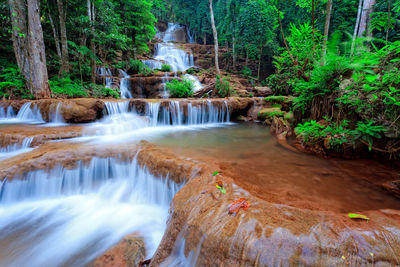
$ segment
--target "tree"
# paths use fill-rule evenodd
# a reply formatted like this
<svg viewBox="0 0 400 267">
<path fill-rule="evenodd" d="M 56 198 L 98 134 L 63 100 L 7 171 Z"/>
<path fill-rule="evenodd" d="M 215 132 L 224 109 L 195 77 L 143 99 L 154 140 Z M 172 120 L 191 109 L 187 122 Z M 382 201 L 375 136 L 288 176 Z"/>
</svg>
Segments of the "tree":
<svg viewBox="0 0 400 267">
<path fill-rule="evenodd" d="M 363 5 L 361 12 L 359 26 L 357 32 L 357 36 L 359 37 L 363 37 L 366 32 L 368 34 L 366 35 L 370 35 L 372 33 L 369 31 L 370 21 L 370 15 L 372 14 L 374 5 L 375 5 L 376 1 L 377 0 L 364 0 Z"/>
<path fill-rule="evenodd" d="M 327 2 L 326 13 L 325 26 L 324 31 L 324 35 L 322 47 L 322 54 L 321 58 L 322 60 L 322 64 L 324 64 L 324 60 L 326 55 L 326 48 L 328 39 L 330 23 L 331 18 L 331 14 L 333 2 L 332 0 L 328 0 Z"/>
<path fill-rule="evenodd" d="M 58 9 L 60 26 L 61 46 L 61 55 L 62 53 L 61 60 L 61 67 L 59 73 L 60 75 L 64 75 L 64 74 L 69 72 L 69 59 L 68 46 L 67 39 L 66 18 L 66 9 L 64 6 L 63 0 L 57 0 L 57 5 Z M 65 2 L 68 3 L 68 1 Z"/>
<path fill-rule="evenodd" d="M 210 10 L 211 22 L 214 39 L 215 58 L 215 66 L 217 71 L 217 75 L 220 75 L 220 72 L 218 58 L 218 35 L 215 24 L 214 17 L 212 2 L 212 0 L 209 0 L 209 6 Z"/>
<path fill-rule="evenodd" d="M 13 46 L 18 66 L 26 81 L 28 89 L 37 98 L 43 98 L 50 97 L 50 92 L 46 62 L 46 57 L 44 44 L 42 27 L 40 17 L 40 8 L 38 0 L 27 0 L 27 6 L 24 0 L 9 0 L 10 9 L 13 29 Z"/>
</svg>

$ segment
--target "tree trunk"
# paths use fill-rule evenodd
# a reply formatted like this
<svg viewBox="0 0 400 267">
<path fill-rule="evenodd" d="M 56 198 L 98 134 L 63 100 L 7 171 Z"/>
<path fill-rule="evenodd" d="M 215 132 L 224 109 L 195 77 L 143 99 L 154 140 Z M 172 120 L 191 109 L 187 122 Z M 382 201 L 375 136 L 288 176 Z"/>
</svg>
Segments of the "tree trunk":
<svg viewBox="0 0 400 267">
<path fill-rule="evenodd" d="M 33 95 L 37 98 L 46 98 L 50 97 L 50 89 L 48 80 L 48 76 L 46 62 L 45 48 L 43 38 L 43 33 L 40 18 L 40 13 L 39 0 L 27 0 L 28 8 L 28 37 L 30 69 L 31 70 L 28 84 L 30 84 L 32 89 Z"/>
<path fill-rule="evenodd" d="M 323 42 L 322 53 L 321 62 L 323 66 L 325 63 L 325 59 L 327 47 L 327 42 L 329 34 L 329 30 L 331 17 L 332 5 L 333 5 L 332 0 L 328 0 L 327 3 L 326 14 L 325 25 Z"/>
<path fill-rule="evenodd" d="M 371 14 L 373 10 L 373 6 L 375 5 L 376 1 L 374 0 L 364 0 L 364 2 L 360 19 L 359 27 L 357 36 L 360 37 L 364 36 L 364 35 L 366 32 L 368 36 L 369 35 L 368 26 L 369 28 L 370 14 Z"/>
<path fill-rule="evenodd" d="M 233 34 L 232 41 L 232 49 L 233 65 L 233 70 L 236 71 L 236 46 L 235 42 L 236 43 L 235 37 Z"/>
<path fill-rule="evenodd" d="M 207 43 L 207 37 L 205 32 L 203 35 L 203 44 L 206 45 Z"/>
<path fill-rule="evenodd" d="M 217 29 L 216 31 L 214 16 L 212 4 L 212 0 L 209 0 L 210 14 L 211 18 L 211 22 L 214 39 L 215 58 L 215 65 L 217 73 L 217 75 L 220 75 L 219 63 L 218 58 L 218 40 Z"/>
<path fill-rule="evenodd" d="M 355 45 L 355 41 L 357 36 L 360 22 L 362 12 L 363 0 L 359 0 L 359 4 L 358 9 L 356 23 L 353 36 L 351 51 L 351 55 L 353 54 Z"/>
<path fill-rule="evenodd" d="M 370 0 L 370 5 L 368 10 L 367 21 L 367 28 L 366 26 L 367 35 L 368 37 L 372 37 L 373 35 L 371 28 L 370 30 L 371 22 L 371 15 L 374 11 L 376 2 L 376 0 Z"/>
<path fill-rule="evenodd" d="M 25 5 L 24 0 L 9 0 L 8 2 L 9 4 L 11 17 L 12 27 L 12 34 L 13 46 L 17 64 L 21 72 L 25 79 L 29 78 L 30 74 L 29 56 L 27 47 L 28 47 L 28 37 Z M 32 88 L 28 86 L 31 91 Z M 33 91 L 30 92 L 33 94 Z"/>
<path fill-rule="evenodd" d="M 69 72 L 69 62 L 68 45 L 67 41 L 66 22 L 66 9 L 65 11 L 63 0 L 57 0 L 57 4 L 59 15 L 60 28 L 61 46 L 62 55 L 61 60 L 61 66 L 59 71 L 59 75 L 63 76 L 62 75 Z"/>
<path fill-rule="evenodd" d="M 48 15 L 49 19 L 53 34 L 53 36 L 55 43 L 57 55 L 60 61 L 61 61 L 62 56 L 60 47 L 60 43 L 58 33 L 54 23 L 54 21 L 52 17 L 50 8 L 47 0 L 47 5 Z"/>
<path fill-rule="evenodd" d="M 260 81 L 261 64 L 263 49 L 263 47 L 261 47 L 260 55 L 259 58 L 258 67 L 257 76 L 257 80 Z"/>
<path fill-rule="evenodd" d="M 92 4 L 90 0 L 87 0 L 88 11 L 88 15 L 90 23 L 91 34 L 90 45 L 90 49 L 92 53 L 90 61 L 91 69 L 91 81 L 92 83 L 96 83 L 96 67 L 97 69 L 96 62 L 96 49 L 94 40 L 95 36 L 95 30 L 94 26 L 95 16 L 94 4 L 93 2 Z"/>
</svg>

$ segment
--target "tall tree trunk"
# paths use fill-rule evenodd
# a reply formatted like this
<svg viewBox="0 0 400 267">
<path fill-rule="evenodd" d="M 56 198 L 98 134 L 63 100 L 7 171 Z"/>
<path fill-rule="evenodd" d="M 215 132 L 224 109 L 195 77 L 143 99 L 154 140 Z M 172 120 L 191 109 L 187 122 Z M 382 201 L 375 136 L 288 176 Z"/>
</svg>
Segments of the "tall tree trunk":
<svg viewBox="0 0 400 267">
<path fill-rule="evenodd" d="M 364 36 L 364 35 L 366 32 L 368 36 L 369 35 L 368 26 L 370 19 L 370 14 L 371 14 L 373 10 L 373 6 L 375 5 L 376 1 L 374 0 L 364 0 L 364 2 L 360 19 L 359 27 L 357 36 L 360 37 Z"/>
<path fill-rule="evenodd" d="M 327 42 L 329 34 L 329 30 L 331 17 L 332 5 L 333 5 L 332 0 L 328 0 L 327 3 L 326 14 L 325 25 L 323 42 L 322 53 L 321 62 L 323 66 L 325 63 L 325 59 L 327 48 Z"/>
<path fill-rule="evenodd" d="M 389 36 L 390 26 L 391 22 L 390 24 L 391 18 L 391 0 L 389 0 L 388 3 L 388 21 L 386 35 L 385 41 L 386 39 L 386 45 L 388 42 Z"/>
<path fill-rule="evenodd" d="M 233 70 L 236 71 L 236 40 L 234 35 L 233 34 L 232 41 L 232 49 L 233 65 Z"/>
<path fill-rule="evenodd" d="M 48 80 L 48 76 L 46 62 L 45 48 L 43 38 L 43 33 L 40 18 L 40 13 L 39 0 L 27 0 L 28 8 L 28 35 L 30 70 L 31 70 L 30 75 L 29 83 L 32 87 L 33 95 L 37 98 L 46 98 L 50 97 L 50 89 Z"/>
<path fill-rule="evenodd" d="M 372 37 L 373 35 L 371 28 L 370 30 L 371 26 L 371 19 L 372 21 L 371 15 L 374 11 L 376 2 L 376 0 L 370 0 L 370 5 L 368 10 L 367 21 L 367 28 L 366 26 L 367 35 L 368 37 Z"/>
<path fill-rule="evenodd" d="M 22 74 L 28 82 L 28 80 L 30 73 L 29 56 L 27 46 L 28 48 L 28 36 L 26 16 L 26 6 L 24 0 L 9 0 L 8 2 L 9 4 L 11 17 L 12 27 L 12 34 L 13 46 L 17 64 Z M 28 87 L 33 95 L 32 87 L 28 86 Z"/>
<path fill-rule="evenodd" d="M 217 75 L 220 75 L 219 63 L 218 58 L 218 36 L 215 24 L 213 9 L 212 4 L 212 0 L 209 0 L 210 13 L 211 17 L 211 22 L 214 39 L 215 58 L 215 66 L 217 71 Z"/>
<path fill-rule="evenodd" d="M 357 37 L 360 21 L 362 12 L 363 0 L 359 0 L 359 4 L 358 9 L 356 23 L 355 27 L 352 41 L 351 54 L 352 55 L 354 51 L 356 37 Z"/>
<path fill-rule="evenodd" d="M 60 27 L 61 47 L 62 54 L 61 61 L 61 65 L 60 69 L 59 74 L 62 75 L 69 72 L 69 62 L 68 45 L 67 41 L 66 22 L 66 10 L 64 6 L 63 0 L 57 0 L 57 4 L 59 16 Z"/>
<path fill-rule="evenodd" d="M 95 13 L 94 4 L 93 2 L 92 4 L 90 0 L 87 0 L 88 11 L 88 15 L 90 23 L 91 34 L 90 43 L 90 49 L 92 53 L 90 61 L 91 69 L 91 82 L 94 83 L 96 82 L 96 67 L 97 69 L 96 62 L 96 49 L 94 40 L 95 38 L 95 27 L 94 29 Z"/>
<path fill-rule="evenodd" d="M 263 47 L 261 47 L 260 55 L 259 58 L 258 67 L 257 76 L 257 80 L 260 81 L 261 64 L 263 49 Z"/>
<path fill-rule="evenodd" d="M 47 3 L 47 7 L 48 15 L 49 19 L 53 34 L 53 36 L 55 43 L 57 55 L 59 59 L 60 62 L 62 57 L 60 46 L 59 36 L 53 19 L 51 13 L 50 6 L 49 8 L 49 3 L 50 2 L 46 1 Z"/>
<path fill-rule="evenodd" d="M 203 44 L 206 45 L 207 43 L 207 38 L 206 33 L 203 33 Z"/>
</svg>

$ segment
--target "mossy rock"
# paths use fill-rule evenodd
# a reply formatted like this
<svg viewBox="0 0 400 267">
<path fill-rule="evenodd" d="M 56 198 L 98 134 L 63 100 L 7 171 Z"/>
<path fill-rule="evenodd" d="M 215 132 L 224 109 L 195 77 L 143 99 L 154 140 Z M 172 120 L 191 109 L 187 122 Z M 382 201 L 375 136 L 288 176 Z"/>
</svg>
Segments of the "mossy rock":
<svg viewBox="0 0 400 267">
<path fill-rule="evenodd" d="M 278 107 L 273 107 L 271 108 L 265 108 L 259 111 L 258 116 L 259 119 L 264 121 L 267 118 L 271 118 L 275 116 L 280 117 L 284 116 L 284 112 Z"/>
<path fill-rule="evenodd" d="M 293 112 L 289 112 L 285 113 L 283 117 L 284 117 L 284 119 L 290 122 L 293 122 L 294 120 L 294 116 Z"/>
<path fill-rule="evenodd" d="M 279 103 L 285 103 L 292 102 L 294 98 L 289 96 L 269 96 L 264 98 L 266 102 Z"/>
</svg>

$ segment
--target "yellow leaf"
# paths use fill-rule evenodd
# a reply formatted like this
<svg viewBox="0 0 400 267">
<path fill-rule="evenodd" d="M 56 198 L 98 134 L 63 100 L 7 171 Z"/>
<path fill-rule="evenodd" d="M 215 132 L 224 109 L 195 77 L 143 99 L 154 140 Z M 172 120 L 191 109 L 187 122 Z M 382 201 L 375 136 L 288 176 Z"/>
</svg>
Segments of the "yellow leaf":
<svg viewBox="0 0 400 267">
<path fill-rule="evenodd" d="M 367 216 L 360 214 L 354 213 L 350 213 L 349 212 L 348 217 L 352 219 L 357 219 L 370 220 Z"/>
</svg>

